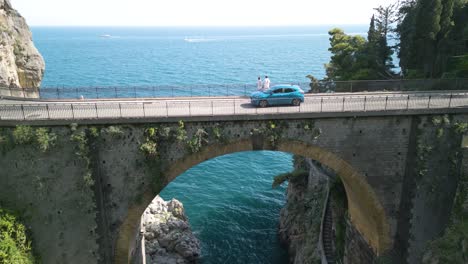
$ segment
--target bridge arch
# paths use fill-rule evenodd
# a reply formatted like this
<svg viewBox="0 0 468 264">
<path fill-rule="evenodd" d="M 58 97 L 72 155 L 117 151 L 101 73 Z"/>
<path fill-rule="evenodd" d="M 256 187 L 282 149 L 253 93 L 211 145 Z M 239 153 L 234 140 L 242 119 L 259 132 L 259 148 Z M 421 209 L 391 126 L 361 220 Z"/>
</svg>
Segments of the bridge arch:
<svg viewBox="0 0 468 264">
<path fill-rule="evenodd" d="M 311 144 L 295 140 L 283 139 L 273 150 L 280 151 L 286 152 L 315 160 L 325 165 L 334 170 L 341 179 L 345 188 L 348 202 L 348 209 L 351 222 L 367 241 L 377 255 L 386 252 L 391 246 L 392 241 L 390 233 L 390 226 L 387 220 L 385 211 L 373 189 L 362 174 L 355 169 L 347 162 L 335 154 L 327 150 Z M 257 150 L 272 150 L 271 148 L 264 148 L 260 143 L 260 148 L 251 139 L 242 139 L 244 140 L 235 141 L 224 144 L 214 144 L 204 147 L 201 151 L 188 155 L 181 159 L 173 162 L 164 172 L 164 182 L 161 190 L 178 176 L 194 166 L 210 159 L 228 154 L 239 152 Z M 127 263 L 132 249 L 131 246 L 143 212 L 157 194 L 148 189 L 144 193 L 142 197 L 142 203 L 133 205 L 129 208 L 127 216 L 121 225 L 117 241 L 115 256 L 116 263 Z"/>
</svg>

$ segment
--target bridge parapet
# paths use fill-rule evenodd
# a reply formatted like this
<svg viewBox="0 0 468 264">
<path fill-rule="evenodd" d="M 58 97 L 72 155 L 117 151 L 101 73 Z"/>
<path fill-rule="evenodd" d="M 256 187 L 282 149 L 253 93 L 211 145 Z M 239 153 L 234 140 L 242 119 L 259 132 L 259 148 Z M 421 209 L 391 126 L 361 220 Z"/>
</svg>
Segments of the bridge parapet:
<svg viewBox="0 0 468 264">
<path fill-rule="evenodd" d="M 105 123 L 119 122 L 123 120 L 133 120 L 130 122 L 167 122 L 171 119 L 192 118 L 216 118 L 222 120 L 268 119 L 276 116 L 280 118 L 296 118 L 301 116 L 316 117 L 323 117 L 352 115 L 402 115 L 422 113 L 435 113 L 455 111 L 463 111 L 464 107 L 468 106 L 468 93 L 460 92 L 449 93 L 433 92 L 424 92 L 422 93 L 385 93 L 314 95 L 307 96 L 304 103 L 299 106 L 280 107 L 276 106 L 261 108 L 252 106 L 249 100 L 244 98 L 196 98 L 173 100 L 169 99 L 161 100 L 109 101 L 77 101 L 59 102 L 39 101 L 25 102 L 5 101 L 0 106 L 0 125 L 14 124 L 18 121 L 28 122 L 43 121 L 57 124 L 75 122 Z"/>
</svg>

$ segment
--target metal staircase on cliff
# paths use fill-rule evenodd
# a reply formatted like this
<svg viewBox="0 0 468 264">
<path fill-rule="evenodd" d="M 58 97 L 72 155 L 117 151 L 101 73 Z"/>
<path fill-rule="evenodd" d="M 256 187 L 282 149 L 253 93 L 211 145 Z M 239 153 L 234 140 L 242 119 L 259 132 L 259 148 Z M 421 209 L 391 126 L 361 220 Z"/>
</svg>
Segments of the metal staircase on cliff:
<svg viewBox="0 0 468 264">
<path fill-rule="evenodd" d="M 322 225 L 322 238 L 323 248 L 326 259 L 326 263 L 331 264 L 332 264 L 336 263 L 336 259 L 334 239 L 333 221 L 333 217 L 331 205 L 331 196 L 329 196 L 326 202 L 325 214 L 324 215 Z"/>
</svg>

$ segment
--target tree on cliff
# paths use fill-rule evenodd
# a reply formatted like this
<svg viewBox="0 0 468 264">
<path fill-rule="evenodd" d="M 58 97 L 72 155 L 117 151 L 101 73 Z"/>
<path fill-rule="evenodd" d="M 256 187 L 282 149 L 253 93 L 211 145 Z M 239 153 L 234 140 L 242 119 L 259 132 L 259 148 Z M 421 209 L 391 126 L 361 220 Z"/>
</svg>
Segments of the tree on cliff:
<svg viewBox="0 0 468 264">
<path fill-rule="evenodd" d="M 369 76 L 367 67 L 368 63 L 366 58 L 364 58 L 366 44 L 366 40 L 361 36 L 352 36 L 345 34 L 343 30 L 336 28 L 329 31 L 331 48 L 330 46 L 329 50 L 332 54 L 330 63 L 325 65 L 327 75 L 327 79 L 340 81 L 341 80 L 358 79 L 362 76 L 366 77 Z"/>
<path fill-rule="evenodd" d="M 426 77 L 438 78 L 451 71 L 454 71 L 456 76 L 460 70 L 457 62 L 454 68 L 454 56 L 465 55 L 466 60 L 467 47 L 466 42 L 468 38 L 468 4 L 468 0 L 407 0 L 400 6 L 398 26 L 396 31 L 400 39 L 399 51 L 400 65 L 405 76 L 410 78 L 415 77 Z"/>
<path fill-rule="evenodd" d="M 367 40 L 361 36 L 353 36 L 347 35 L 340 29 L 335 28 L 329 31 L 330 39 L 330 50 L 332 54 L 330 63 L 326 65 L 327 79 L 340 81 L 345 80 L 389 79 L 394 76 L 392 69 L 394 66 L 392 60 L 393 48 L 388 46 L 388 38 L 389 34 L 392 30 L 392 25 L 395 21 L 396 7 L 395 5 L 384 6 L 376 8 L 376 15 L 372 16 L 367 37 Z"/>
</svg>

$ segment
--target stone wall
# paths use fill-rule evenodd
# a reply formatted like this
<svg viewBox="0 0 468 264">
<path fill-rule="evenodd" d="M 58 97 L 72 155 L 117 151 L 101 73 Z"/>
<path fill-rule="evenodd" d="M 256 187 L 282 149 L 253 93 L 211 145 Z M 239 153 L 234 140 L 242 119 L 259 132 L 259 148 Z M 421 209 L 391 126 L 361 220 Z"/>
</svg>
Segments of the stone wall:
<svg viewBox="0 0 468 264">
<path fill-rule="evenodd" d="M 372 248 L 368 244 L 364 238 L 348 219 L 346 222 L 346 230 L 345 249 L 343 263 L 346 264 L 374 263 L 376 256 Z"/>
<path fill-rule="evenodd" d="M 404 175 L 406 170 L 409 139 L 412 117 L 388 117 L 332 118 L 315 120 L 202 122 L 112 126 L 78 127 L 57 126 L 50 129 L 57 134 L 58 143 L 44 154 L 39 150 L 36 143 L 24 144 L 0 144 L 11 146 L 2 152 L 0 162 L 0 183 L 0 201 L 27 212 L 38 249 L 46 263 L 55 263 L 66 258 L 68 263 L 127 263 L 141 214 L 157 193 L 176 177 L 189 168 L 211 158 L 233 152 L 266 149 L 274 149 L 312 158 L 332 169 L 341 177 L 348 197 L 350 221 L 379 256 L 391 248 L 397 227 Z M 79 156 L 80 146 L 87 150 L 85 157 Z M 0 133 L 11 138 L 11 128 Z M 80 144 L 79 135 L 83 135 L 84 144 Z"/>
<path fill-rule="evenodd" d="M 38 144 L 34 142 L 20 145 L 4 141 L 0 146 L 0 201 L 3 206 L 22 212 L 25 219 L 25 225 L 32 230 L 33 244 L 34 250 L 39 253 L 43 263 L 57 264 L 64 263 L 100 263 L 96 219 L 96 208 L 91 184 L 85 177 L 87 173 L 87 165 L 77 154 L 78 143 L 70 141 L 70 129 L 56 128 L 52 130 L 57 136 L 56 146 L 45 152 L 39 149 Z"/>
<path fill-rule="evenodd" d="M 423 253 L 429 242 L 442 235 L 444 230 L 448 224 L 457 187 L 460 170 L 461 156 L 459 150 L 461 139 L 461 135 L 456 133 L 455 128 L 457 122 L 467 122 L 466 117 L 460 116 L 455 118 L 448 116 L 432 116 L 418 119 L 418 130 L 416 151 L 418 159 L 413 165 L 413 169 L 412 178 L 414 176 L 415 186 L 409 225 L 410 225 L 407 254 L 406 257 L 407 263 L 420 263 Z"/>
</svg>

